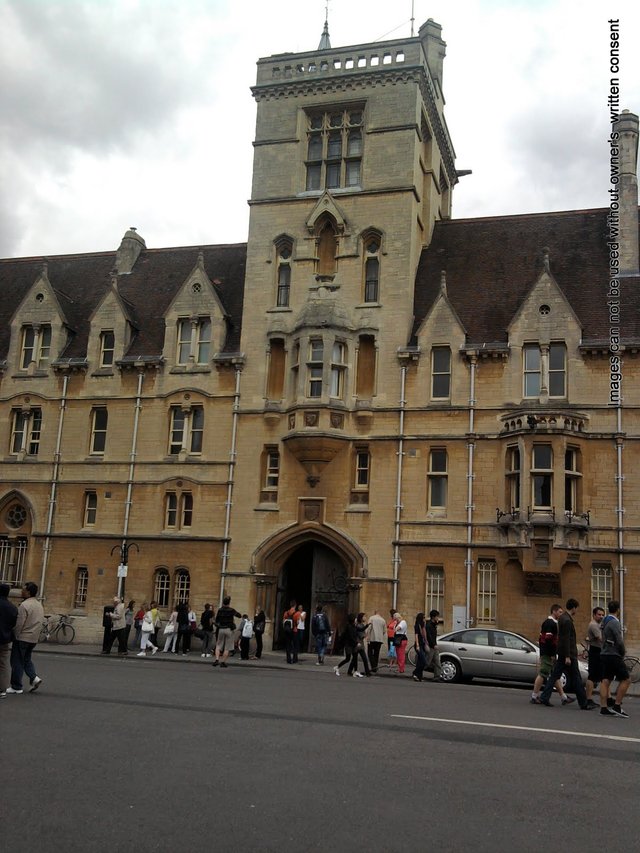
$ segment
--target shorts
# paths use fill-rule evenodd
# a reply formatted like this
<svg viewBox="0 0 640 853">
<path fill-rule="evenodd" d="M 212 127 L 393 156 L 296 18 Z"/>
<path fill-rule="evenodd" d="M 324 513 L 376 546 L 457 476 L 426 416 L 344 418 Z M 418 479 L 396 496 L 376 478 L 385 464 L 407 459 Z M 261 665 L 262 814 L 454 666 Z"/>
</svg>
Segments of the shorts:
<svg viewBox="0 0 640 853">
<path fill-rule="evenodd" d="M 551 674 L 556 660 L 555 656 L 541 654 L 540 659 L 540 663 L 539 674 L 545 678 L 546 678 Z"/>
<path fill-rule="evenodd" d="M 234 631 L 230 628 L 219 628 L 218 633 L 216 647 L 216 652 L 221 652 L 233 650 L 234 644 Z"/>
<path fill-rule="evenodd" d="M 599 683 L 602 679 L 602 673 L 601 652 L 600 648 L 594 646 L 590 646 L 588 652 L 588 678 L 594 685 Z"/>
<path fill-rule="evenodd" d="M 602 680 L 612 681 L 617 678 L 621 682 L 630 678 L 629 672 L 622 657 L 618 655 L 604 654 L 601 655 L 602 675 Z"/>
</svg>

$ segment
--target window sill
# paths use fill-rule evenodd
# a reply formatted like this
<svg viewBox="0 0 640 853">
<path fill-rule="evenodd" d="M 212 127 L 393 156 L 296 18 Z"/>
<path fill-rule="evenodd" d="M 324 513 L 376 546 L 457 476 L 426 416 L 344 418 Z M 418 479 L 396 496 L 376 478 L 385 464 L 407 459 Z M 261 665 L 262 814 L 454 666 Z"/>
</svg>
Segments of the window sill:
<svg viewBox="0 0 640 853">
<path fill-rule="evenodd" d="M 383 308 L 382 303 L 375 301 L 377 302 L 366 302 L 360 303 L 354 306 L 356 310 L 357 309 L 381 308 Z"/>
<path fill-rule="evenodd" d="M 93 463 L 94 462 L 100 462 L 104 461 L 104 456 L 101 454 L 97 454 L 95 455 L 90 455 L 86 457 L 85 458 L 85 462 Z"/>
<path fill-rule="evenodd" d="M 101 368 L 91 373 L 91 377 L 110 376 L 115 375 L 115 371 L 111 368 L 105 368 Z"/>
<path fill-rule="evenodd" d="M 49 375 L 47 371 L 38 370 L 31 373 L 23 372 L 11 375 L 11 378 L 17 380 L 27 380 L 41 378 L 47 378 Z"/>
<path fill-rule="evenodd" d="M 288 306 L 275 306 L 275 307 L 268 309 L 266 313 L 292 313 L 292 308 Z"/>
<path fill-rule="evenodd" d="M 169 374 L 207 374 L 211 373 L 211 368 L 207 365 L 176 365 L 170 369 Z"/>
<path fill-rule="evenodd" d="M 349 504 L 345 510 L 346 513 L 367 514 L 371 514 L 371 509 L 369 505 L 355 504 Z"/>
<path fill-rule="evenodd" d="M 259 512 L 279 512 L 279 506 L 271 503 L 261 503 L 254 507 L 254 511 Z"/>
<path fill-rule="evenodd" d="M 427 519 L 433 519 L 435 518 L 440 519 L 446 519 L 447 513 L 445 509 L 440 510 L 436 509 L 432 509 L 427 512 Z"/>
</svg>

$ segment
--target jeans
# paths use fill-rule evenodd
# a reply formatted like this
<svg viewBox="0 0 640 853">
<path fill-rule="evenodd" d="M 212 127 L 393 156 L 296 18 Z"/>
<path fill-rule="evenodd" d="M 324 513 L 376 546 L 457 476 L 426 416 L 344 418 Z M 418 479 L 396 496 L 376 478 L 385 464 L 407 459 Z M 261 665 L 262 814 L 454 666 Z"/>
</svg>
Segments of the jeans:
<svg viewBox="0 0 640 853">
<path fill-rule="evenodd" d="M 23 675 L 25 672 L 32 684 L 36 676 L 36 671 L 31 659 L 32 652 L 36 644 L 17 640 L 14 640 L 11 651 L 11 685 L 13 689 L 18 690 L 22 689 L 22 683 Z"/>
<path fill-rule="evenodd" d="M 255 635 L 256 641 L 256 650 L 255 656 L 258 660 L 261 658 L 263 649 L 263 635 L 261 631 L 256 631 Z"/>
<path fill-rule="evenodd" d="M 555 683 L 561 676 L 566 666 L 569 671 L 569 677 L 575 688 L 576 697 L 581 708 L 585 707 L 587 703 L 585 689 L 579 669 L 577 658 L 571 658 L 568 665 L 565 664 L 565 659 L 558 657 L 551 673 L 548 677 L 543 690 L 540 696 L 541 702 L 549 702 Z"/>
<path fill-rule="evenodd" d="M 425 667 L 427 663 L 427 656 L 423 648 L 419 647 L 416 651 L 416 666 L 412 675 L 420 680 L 422 680 Z"/>
<path fill-rule="evenodd" d="M 292 632 L 285 633 L 285 644 L 287 663 L 298 663 L 298 649 L 296 633 Z"/>
<path fill-rule="evenodd" d="M 7 643 L 5 644 L 0 644 L 0 693 L 5 692 L 10 683 L 10 667 L 11 643 Z"/>
<path fill-rule="evenodd" d="M 358 656 L 362 659 L 366 675 L 369 676 L 370 672 L 369 662 L 364 648 L 353 650 L 351 661 L 348 672 L 352 674 L 358 670 Z"/>
<path fill-rule="evenodd" d="M 317 656 L 319 661 L 322 661 L 325 655 L 327 646 L 328 636 L 325 632 L 321 632 L 323 633 L 318 633 L 315 637 L 315 643 Z"/>
<path fill-rule="evenodd" d="M 437 648 L 429 648 L 427 655 L 427 665 L 429 666 L 433 665 L 434 679 L 442 679 L 442 667 L 441 667 L 439 651 Z"/>
<path fill-rule="evenodd" d="M 213 630 L 203 630 L 202 649 L 202 653 L 206 654 L 210 654 L 212 649 L 213 641 Z"/>
</svg>

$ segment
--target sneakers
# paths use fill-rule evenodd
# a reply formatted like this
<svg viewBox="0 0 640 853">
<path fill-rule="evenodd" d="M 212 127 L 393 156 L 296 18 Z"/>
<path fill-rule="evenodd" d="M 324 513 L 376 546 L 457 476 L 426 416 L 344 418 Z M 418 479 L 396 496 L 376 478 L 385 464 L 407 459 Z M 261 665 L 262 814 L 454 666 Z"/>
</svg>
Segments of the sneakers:
<svg viewBox="0 0 640 853">
<path fill-rule="evenodd" d="M 336 676 L 340 677 L 340 672 L 338 667 L 337 665 L 333 667 L 333 670 Z"/>
<path fill-rule="evenodd" d="M 586 707 L 590 710 L 599 707 L 593 700 L 589 699 L 587 702 Z"/>
<path fill-rule="evenodd" d="M 413 675 L 412 677 L 415 682 L 419 682 L 423 679 L 420 679 L 417 675 Z"/>
<path fill-rule="evenodd" d="M 212 663 L 211 665 L 214 667 L 218 666 L 220 662 L 219 661 L 218 659 L 215 659 Z"/>
<path fill-rule="evenodd" d="M 205 652 L 204 654 L 203 652 L 201 655 L 201 658 L 205 658 L 206 656 Z"/>
<path fill-rule="evenodd" d="M 155 655 L 158 651 L 158 647 L 156 647 L 154 646 L 152 650 L 152 655 Z"/>
<path fill-rule="evenodd" d="M 23 693 L 23 689 L 15 689 L 10 686 L 6 689 L 6 694 L 14 694 L 18 695 Z"/>
<path fill-rule="evenodd" d="M 620 716 L 614 711 L 615 710 L 611 707 L 600 708 L 600 715 L 615 717 Z"/>
<path fill-rule="evenodd" d="M 7 694 L 6 691 L 2 691 L 1 693 L 0 691 L 0 698 L 6 698 Z"/>
<path fill-rule="evenodd" d="M 613 707 L 615 704 L 615 699 L 611 698 L 613 697 L 608 697 L 607 700 L 607 707 Z"/>
<path fill-rule="evenodd" d="M 612 709 L 615 714 L 620 717 L 627 718 L 630 716 L 624 711 L 620 705 L 614 704 L 613 708 Z"/>
<path fill-rule="evenodd" d="M 356 671 L 351 675 L 356 678 L 362 678 L 363 676 L 362 674 Z"/>
<path fill-rule="evenodd" d="M 531 696 L 530 701 L 531 704 L 537 705 L 541 704 L 541 702 L 540 698 L 535 696 Z"/>
<path fill-rule="evenodd" d="M 146 652 L 144 651 L 142 651 L 137 654 L 138 657 L 146 657 Z"/>
<path fill-rule="evenodd" d="M 574 697 L 564 695 L 561 701 L 562 706 L 567 705 L 572 703 L 576 701 Z"/>
<path fill-rule="evenodd" d="M 31 683 L 30 691 L 31 693 L 36 691 L 42 682 L 42 680 L 40 677 L 36 676 Z"/>
</svg>

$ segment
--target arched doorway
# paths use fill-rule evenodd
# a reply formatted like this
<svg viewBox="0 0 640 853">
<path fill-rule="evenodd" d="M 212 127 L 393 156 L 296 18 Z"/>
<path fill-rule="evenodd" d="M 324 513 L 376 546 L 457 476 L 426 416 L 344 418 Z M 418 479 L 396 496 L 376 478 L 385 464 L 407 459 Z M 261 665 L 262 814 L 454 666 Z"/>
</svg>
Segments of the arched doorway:
<svg viewBox="0 0 640 853">
<path fill-rule="evenodd" d="M 278 575 L 276 603 L 276 611 L 274 615 L 274 648 L 284 648 L 284 639 L 282 635 L 282 615 L 293 599 L 307 611 L 307 627 L 304 647 L 301 652 L 307 651 L 314 646 L 310 630 L 311 618 L 318 604 L 322 604 L 331 626 L 334 639 L 340 635 L 346 622 L 346 616 L 350 602 L 349 581 L 349 573 L 347 567 L 336 551 L 326 545 L 312 541 L 307 541 L 294 550 L 286 559 Z"/>
</svg>

